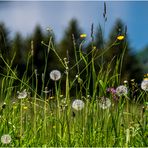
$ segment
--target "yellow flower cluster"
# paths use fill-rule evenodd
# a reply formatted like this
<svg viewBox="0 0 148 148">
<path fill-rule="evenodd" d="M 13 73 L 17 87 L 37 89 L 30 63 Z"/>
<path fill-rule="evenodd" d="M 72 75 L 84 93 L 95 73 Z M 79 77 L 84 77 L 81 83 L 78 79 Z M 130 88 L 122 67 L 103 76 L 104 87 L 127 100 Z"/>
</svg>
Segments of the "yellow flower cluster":
<svg viewBox="0 0 148 148">
<path fill-rule="evenodd" d="M 119 40 L 123 40 L 124 38 L 124 36 L 122 35 L 120 35 L 116 38 Z"/>
<path fill-rule="evenodd" d="M 148 78 L 144 78 L 144 80 L 148 80 Z"/>
<path fill-rule="evenodd" d="M 144 75 L 144 77 L 148 77 L 148 73 Z"/>
<path fill-rule="evenodd" d="M 86 38 L 88 36 L 86 34 L 82 34 L 81 33 L 80 38 Z"/>
<path fill-rule="evenodd" d="M 146 74 L 144 74 L 144 78 L 142 79 L 147 80 L 148 80 L 148 73 Z"/>
</svg>

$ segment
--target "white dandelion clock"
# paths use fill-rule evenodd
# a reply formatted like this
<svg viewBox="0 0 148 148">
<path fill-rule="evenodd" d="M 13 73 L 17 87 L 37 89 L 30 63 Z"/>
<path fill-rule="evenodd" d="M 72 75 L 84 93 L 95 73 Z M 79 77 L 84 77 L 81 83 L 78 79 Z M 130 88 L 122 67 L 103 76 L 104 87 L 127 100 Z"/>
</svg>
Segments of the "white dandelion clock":
<svg viewBox="0 0 148 148">
<path fill-rule="evenodd" d="M 22 99 L 27 97 L 27 93 L 25 88 L 22 92 L 17 91 L 18 95 L 18 99 Z"/>
<path fill-rule="evenodd" d="M 109 98 L 102 97 L 99 101 L 99 104 L 100 108 L 105 109 L 109 108 L 111 106 L 111 102 Z"/>
<path fill-rule="evenodd" d="M 6 134 L 1 137 L 1 142 L 4 144 L 9 144 L 11 141 L 11 136 L 8 134 Z"/>
<path fill-rule="evenodd" d="M 121 85 L 117 87 L 116 89 L 116 93 L 118 96 L 122 96 L 125 95 L 123 96 L 127 95 L 128 91 L 127 87 L 123 85 Z"/>
<path fill-rule="evenodd" d="M 61 77 L 61 72 L 58 70 L 52 70 L 50 73 L 50 78 L 54 81 L 58 81 Z"/>
<path fill-rule="evenodd" d="M 75 100 L 74 100 L 72 104 L 72 108 L 78 111 L 82 110 L 84 107 L 84 102 L 81 100 L 77 99 Z"/>
<path fill-rule="evenodd" d="M 145 91 L 148 91 L 148 78 L 144 78 L 144 79 L 141 84 L 141 88 Z"/>
</svg>

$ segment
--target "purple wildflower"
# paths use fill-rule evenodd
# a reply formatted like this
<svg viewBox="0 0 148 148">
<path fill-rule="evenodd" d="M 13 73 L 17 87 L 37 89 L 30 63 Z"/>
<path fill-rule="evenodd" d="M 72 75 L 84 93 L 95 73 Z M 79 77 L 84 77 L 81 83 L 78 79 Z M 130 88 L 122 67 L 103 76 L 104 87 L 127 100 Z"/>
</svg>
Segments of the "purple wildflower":
<svg viewBox="0 0 148 148">
<path fill-rule="evenodd" d="M 118 99 L 117 95 L 116 94 L 116 89 L 112 87 L 108 87 L 110 88 L 107 88 L 106 92 L 107 90 L 107 93 L 111 94 L 111 95 L 116 102 Z"/>
</svg>

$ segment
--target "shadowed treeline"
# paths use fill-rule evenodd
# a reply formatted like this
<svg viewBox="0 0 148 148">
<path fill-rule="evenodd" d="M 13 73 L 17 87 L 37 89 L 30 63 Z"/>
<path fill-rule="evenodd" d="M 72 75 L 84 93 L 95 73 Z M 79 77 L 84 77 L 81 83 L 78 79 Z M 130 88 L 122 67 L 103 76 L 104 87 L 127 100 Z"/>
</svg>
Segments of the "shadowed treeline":
<svg viewBox="0 0 148 148">
<path fill-rule="evenodd" d="M 70 80 L 74 79 L 78 72 L 77 66 L 73 66 L 77 63 L 76 62 L 75 54 L 79 53 L 80 47 L 83 43 L 82 49 L 84 55 L 89 54 L 89 55 L 88 58 L 91 62 L 91 57 L 95 55 L 97 57 L 100 57 L 95 59 L 95 67 L 96 74 L 102 68 L 106 68 L 110 62 L 110 76 L 113 76 L 116 63 L 119 59 L 124 58 L 123 63 L 117 63 L 123 66 L 120 71 L 121 83 L 125 80 L 137 79 L 135 80 L 140 82 L 143 77 L 143 73 L 144 69 L 142 69 L 140 63 L 134 55 L 132 55 L 130 45 L 128 38 L 128 32 L 127 28 L 121 20 L 117 20 L 111 31 L 109 36 L 107 40 L 104 39 L 103 29 L 100 25 L 94 30 L 93 23 L 90 31 L 92 35 L 85 38 L 81 38 L 80 35 L 84 33 L 80 27 L 76 19 L 72 19 L 65 30 L 64 35 L 61 41 L 57 43 L 56 40 L 56 35 L 54 35 L 54 30 L 50 30 L 48 27 L 46 34 L 38 24 L 32 34 L 24 39 L 20 33 L 16 33 L 15 37 L 10 40 L 8 30 L 4 24 L 0 22 L 0 53 L 3 57 L 7 63 L 11 65 L 13 69 L 15 69 L 18 76 L 20 78 L 24 77 L 24 74 L 30 78 L 36 70 L 38 75 L 39 84 L 43 83 L 43 76 L 45 85 L 52 89 L 52 81 L 49 86 L 49 74 L 51 70 L 56 69 L 60 70 L 63 74 L 63 80 L 64 78 L 64 68 L 57 57 L 53 51 L 53 47 L 57 52 L 61 59 L 67 58 L 69 63 L 69 67 L 75 67 L 70 70 Z M 0 58 L 0 68 L 1 74 L 6 74 L 7 68 L 5 63 Z M 86 65 L 84 61 L 79 62 L 79 71 L 82 71 Z M 113 44 L 117 38 L 118 35 L 122 35 L 126 38 L 120 42 L 120 40 Z M 81 79 L 84 81 L 86 76 L 85 69 L 81 75 Z M 52 47 L 47 47 L 43 44 L 47 44 L 52 41 Z M 93 48 L 95 48 L 95 53 L 94 51 L 92 56 L 90 53 Z M 39 85 L 39 91 L 41 89 L 41 85 Z M 124 57 L 121 56 L 124 51 Z M 87 38 L 91 38 L 90 42 Z M 65 85 L 63 82 L 63 89 Z M 108 48 L 107 52 L 104 51 Z M 45 64 L 46 66 L 46 73 L 45 70 Z M 29 56 L 31 60 L 28 60 Z M 34 79 L 29 81 L 35 81 Z M 102 56 L 97 56 L 101 54 Z M 27 66 L 27 71 L 25 70 Z M 90 90 L 92 87 L 90 85 Z"/>
</svg>

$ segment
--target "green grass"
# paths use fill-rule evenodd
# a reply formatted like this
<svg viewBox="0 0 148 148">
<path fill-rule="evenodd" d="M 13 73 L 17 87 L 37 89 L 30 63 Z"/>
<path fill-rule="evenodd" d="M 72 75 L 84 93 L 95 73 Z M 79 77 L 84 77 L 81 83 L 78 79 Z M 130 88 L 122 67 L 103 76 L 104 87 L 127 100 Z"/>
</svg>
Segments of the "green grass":
<svg viewBox="0 0 148 148">
<path fill-rule="evenodd" d="M 38 92 L 38 79 L 37 72 L 32 65 L 32 76 L 27 78 L 27 73 L 29 61 L 31 61 L 33 55 L 29 54 L 26 70 L 21 80 L 17 75 L 17 70 L 12 68 L 13 59 L 9 65 L 6 60 L 1 57 L 6 66 L 6 73 L 2 74 L 0 94 L 1 103 L 0 116 L 0 135 L 9 134 L 13 140 L 8 144 L 0 143 L 1 147 L 7 146 L 8 147 L 51 147 L 116 147 L 120 146 L 129 147 L 139 147 L 148 146 L 148 142 L 147 138 L 148 134 L 147 115 L 148 114 L 147 109 L 143 109 L 143 103 L 139 102 L 142 100 L 147 101 L 148 93 L 141 90 L 141 93 L 137 97 L 139 101 L 133 101 L 129 94 L 119 97 L 117 102 L 114 100 L 113 96 L 106 93 L 106 89 L 111 86 L 120 85 L 120 75 L 124 54 L 116 63 L 114 74 L 110 77 L 110 62 L 106 68 L 101 64 L 99 72 L 96 72 L 94 64 L 96 60 L 102 57 L 104 53 L 108 51 L 106 48 L 100 55 L 95 54 L 95 48 L 92 47 L 91 52 L 85 55 L 81 49 L 83 42 L 80 44 L 79 53 L 75 52 L 76 63 L 73 67 L 69 67 L 67 59 L 61 59 L 53 45 L 51 39 L 48 45 L 43 42 L 43 43 L 47 48 L 45 67 L 43 74 L 46 75 L 48 56 L 50 54 L 50 50 L 53 50 L 65 70 L 60 80 L 55 82 L 55 93 L 52 97 L 42 91 L 40 95 Z M 77 111 L 72 108 L 72 103 L 74 99 L 84 100 L 85 106 L 82 110 Z M 107 97 L 111 100 L 111 105 L 108 109 L 103 109 L 98 105 L 102 96 Z M 22 99 L 18 99 L 18 95 L 17 91 L 23 91 L 25 88 L 27 92 L 27 96 Z M 77 76 L 71 80 L 69 74 L 75 67 L 77 70 Z M 93 82 L 93 93 L 91 97 L 89 91 L 91 79 Z M 65 76 L 65 93 L 62 92 L 63 76 Z M 42 82 L 42 90 L 53 80 L 49 80 L 46 85 L 43 79 Z M 75 86 L 76 96 L 71 96 L 70 92 Z M 81 76 L 85 70 L 86 79 L 82 81 Z M 90 53 L 92 57 L 91 61 L 87 60 Z M 81 61 L 84 65 L 83 69 L 80 68 Z M 35 87 L 31 82 L 35 79 Z M 116 40 L 115 42 L 112 44 L 116 44 Z M 3 105 L 5 101 L 6 105 Z"/>
</svg>

